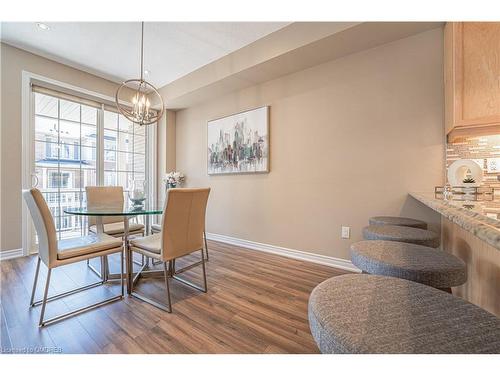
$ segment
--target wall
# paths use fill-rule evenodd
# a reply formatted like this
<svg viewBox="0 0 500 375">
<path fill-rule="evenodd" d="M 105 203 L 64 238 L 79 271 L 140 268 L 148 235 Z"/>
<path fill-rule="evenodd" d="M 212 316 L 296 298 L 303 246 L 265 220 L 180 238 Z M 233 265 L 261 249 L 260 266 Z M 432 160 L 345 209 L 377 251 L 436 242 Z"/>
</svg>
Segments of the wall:
<svg viewBox="0 0 500 375">
<path fill-rule="evenodd" d="M 159 206 L 164 203 L 166 192 L 165 186 L 163 179 L 168 172 L 175 171 L 175 140 L 176 136 L 175 129 L 176 114 L 174 111 L 166 110 L 160 121 L 160 125 L 157 130 L 157 145 L 158 143 L 157 152 L 157 199 Z M 157 221 L 160 218 L 156 217 Z"/>
<path fill-rule="evenodd" d="M 21 227 L 22 201 L 21 197 L 22 169 L 21 143 L 22 139 L 21 110 L 21 91 L 22 71 L 24 70 L 89 90 L 113 97 L 117 88 L 117 84 L 98 77 L 1 43 L 1 50 L 1 138 L 1 179 L 0 216 L 1 220 L 0 235 L 1 240 L 0 247 L 2 251 L 22 248 Z"/>
<path fill-rule="evenodd" d="M 369 217 L 375 215 L 404 215 L 426 220 L 439 231 L 440 217 L 408 197 L 407 192 L 429 190 L 443 182 L 444 133 L 443 128 L 443 51 L 442 28 L 437 28 L 408 38 L 358 53 L 236 92 L 177 112 L 176 119 L 176 168 L 187 175 L 187 186 L 210 186 L 212 190 L 207 215 L 207 231 L 213 233 L 340 258 L 349 259 L 349 244 L 362 238 L 361 232 Z M 256 175 L 207 176 L 206 125 L 207 120 L 263 105 L 270 105 L 271 173 Z M 352 226 L 351 240 L 340 240 L 340 225 Z"/>
</svg>

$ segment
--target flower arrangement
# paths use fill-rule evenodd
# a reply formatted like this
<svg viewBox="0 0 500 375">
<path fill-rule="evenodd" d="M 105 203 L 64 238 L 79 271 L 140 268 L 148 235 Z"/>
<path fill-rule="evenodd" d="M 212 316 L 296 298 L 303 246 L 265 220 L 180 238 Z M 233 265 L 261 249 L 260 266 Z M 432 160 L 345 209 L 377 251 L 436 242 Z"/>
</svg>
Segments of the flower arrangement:
<svg viewBox="0 0 500 375">
<path fill-rule="evenodd" d="M 167 174 L 163 180 L 166 185 L 167 188 L 172 188 L 179 187 L 185 181 L 185 177 L 181 172 L 175 171 Z"/>
</svg>

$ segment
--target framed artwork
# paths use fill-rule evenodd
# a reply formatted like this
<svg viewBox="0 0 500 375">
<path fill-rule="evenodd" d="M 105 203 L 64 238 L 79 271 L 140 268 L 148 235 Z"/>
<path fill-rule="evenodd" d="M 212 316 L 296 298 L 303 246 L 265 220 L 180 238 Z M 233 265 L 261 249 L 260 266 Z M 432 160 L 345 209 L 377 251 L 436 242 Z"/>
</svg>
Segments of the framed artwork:
<svg viewBox="0 0 500 375">
<path fill-rule="evenodd" d="M 269 106 L 265 106 L 258 108 L 249 110 L 221 118 L 208 121 L 207 126 L 207 159 L 208 175 L 214 175 L 248 173 L 269 173 Z"/>
</svg>

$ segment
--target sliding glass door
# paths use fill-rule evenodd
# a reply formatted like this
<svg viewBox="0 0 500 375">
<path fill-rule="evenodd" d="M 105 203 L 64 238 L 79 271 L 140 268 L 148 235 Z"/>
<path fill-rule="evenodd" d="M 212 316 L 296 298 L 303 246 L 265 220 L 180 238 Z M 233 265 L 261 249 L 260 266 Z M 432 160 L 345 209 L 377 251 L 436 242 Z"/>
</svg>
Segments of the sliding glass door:
<svg viewBox="0 0 500 375">
<path fill-rule="evenodd" d="M 103 185 L 110 186 L 122 186 L 124 190 L 125 200 L 127 200 L 129 191 L 132 189 L 132 181 L 136 181 L 139 185 L 146 182 L 146 128 L 131 122 L 122 115 L 108 110 L 104 110 L 104 150 L 103 159 L 104 163 L 103 168 Z M 141 216 L 137 220 L 142 221 Z"/>
<path fill-rule="evenodd" d="M 86 223 L 79 217 L 64 214 L 63 209 L 78 207 L 85 203 L 85 185 L 97 185 L 97 139 L 98 129 L 97 125 L 98 113 L 97 108 L 35 92 L 34 97 L 35 162 L 35 171 L 38 181 L 37 186 L 44 195 L 54 219 L 59 239 L 83 235 Z"/>
<path fill-rule="evenodd" d="M 34 156 L 33 165 L 36 178 L 36 185 L 44 195 L 54 219 L 59 239 L 81 236 L 87 233 L 87 218 L 64 214 L 63 209 L 86 206 L 85 185 L 115 185 L 124 187 L 125 199 L 128 199 L 128 192 L 134 180 L 151 181 L 151 173 L 148 169 L 148 146 L 150 142 L 147 128 L 132 123 L 103 104 L 57 94 L 35 89 L 32 94 L 32 125 L 34 136 Z"/>
</svg>

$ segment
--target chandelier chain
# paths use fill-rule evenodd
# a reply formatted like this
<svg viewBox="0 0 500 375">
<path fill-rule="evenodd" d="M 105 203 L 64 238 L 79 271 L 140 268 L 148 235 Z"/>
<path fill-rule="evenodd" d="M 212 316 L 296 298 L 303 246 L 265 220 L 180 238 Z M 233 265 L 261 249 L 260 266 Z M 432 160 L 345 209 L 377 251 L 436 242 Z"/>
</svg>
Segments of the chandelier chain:
<svg viewBox="0 0 500 375">
<path fill-rule="evenodd" d="M 143 81 L 143 69 L 144 51 L 144 21 L 142 21 L 141 26 L 141 58 L 140 69 L 141 71 L 140 76 L 141 81 Z"/>
</svg>

